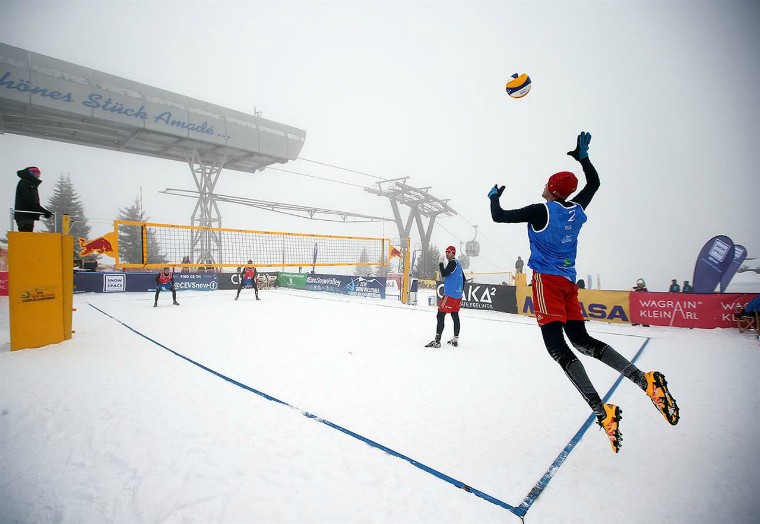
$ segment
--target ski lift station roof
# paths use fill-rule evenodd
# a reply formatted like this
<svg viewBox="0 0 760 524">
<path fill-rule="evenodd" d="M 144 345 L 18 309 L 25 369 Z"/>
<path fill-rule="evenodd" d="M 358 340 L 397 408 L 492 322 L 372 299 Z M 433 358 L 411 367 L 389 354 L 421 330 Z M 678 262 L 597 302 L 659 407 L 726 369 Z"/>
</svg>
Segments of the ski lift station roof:
<svg viewBox="0 0 760 524">
<path fill-rule="evenodd" d="M 180 161 L 188 163 L 188 152 L 195 149 L 206 159 L 224 159 L 224 168 L 253 173 L 269 165 L 297 159 L 305 141 L 306 131 L 272 121 L 198 100 L 5 44 L 0 42 L 0 133 L 9 133 Z"/>
</svg>

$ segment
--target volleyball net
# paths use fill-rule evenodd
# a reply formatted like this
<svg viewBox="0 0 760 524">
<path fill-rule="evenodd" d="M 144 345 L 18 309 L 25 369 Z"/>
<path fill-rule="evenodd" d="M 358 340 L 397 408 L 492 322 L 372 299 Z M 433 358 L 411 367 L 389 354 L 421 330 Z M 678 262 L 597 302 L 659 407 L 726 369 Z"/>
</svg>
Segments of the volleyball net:
<svg viewBox="0 0 760 524">
<path fill-rule="evenodd" d="M 343 236 L 201 227 L 115 220 L 114 228 L 118 241 L 118 251 L 114 266 L 121 268 L 158 268 L 167 266 L 220 271 L 224 268 L 238 268 L 251 260 L 254 266 L 262 267 L 388 266 L 390 239 L 384 238 Z"/>
</svg>

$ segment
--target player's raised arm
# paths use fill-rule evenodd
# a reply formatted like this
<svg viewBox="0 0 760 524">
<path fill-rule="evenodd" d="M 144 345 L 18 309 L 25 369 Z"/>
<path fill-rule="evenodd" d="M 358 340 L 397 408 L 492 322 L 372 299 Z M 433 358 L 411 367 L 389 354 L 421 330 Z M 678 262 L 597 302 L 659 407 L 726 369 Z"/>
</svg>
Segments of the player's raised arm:
<svg viewBox="0 0 760 524">
<path fill-rule="evenodd" d="M 591 138 L 591 134 L 586 132 L 581 132 L 577 138 L 576 148 L 566 154 L 577 160 L 582 166 L 586 180 L 586 184 L 583 188 L 572 200 L 586 209 L 594 195 L 600 186 L 600 180 L 597 172 L 590 160 L 588 154 Z"/>
</svg>

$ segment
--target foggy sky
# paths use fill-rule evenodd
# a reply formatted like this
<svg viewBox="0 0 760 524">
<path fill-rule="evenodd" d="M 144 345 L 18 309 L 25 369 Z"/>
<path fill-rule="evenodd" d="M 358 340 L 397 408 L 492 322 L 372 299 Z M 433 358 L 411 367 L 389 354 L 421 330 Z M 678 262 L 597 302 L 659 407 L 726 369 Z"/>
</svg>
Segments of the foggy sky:
<svg viewBox="0 0 760 524">
<path fill-rule="evenodd" d="M 538 202 L 547 177 L 559 170 L 582 171 L 565 152 L 573 148 L 578 131 L 592 132 L 590 156 L 601 177 L 601 188 L 588 209 L 589 220 L 579 237 L 578 278 L 599 274 L 605 289 L 628 289 L 642 276 L 653 290 L 665 291 L 672 278 L 691 280 L 696 254 L 708 238 L 721 233 L 746 246 L 750 257 L 760 257 L 760 235 L 755 224 L 755 155 L 760 134 L 760 105 L 755 94 L 760 76 L 760 10 L 754 2 L 183 2 L 0 2 L 0 41 L 87 67 L 247 113 L 260 110 L 263 117 L 306 130 L 307 138 L 300 156 L 386 178 L 409 176 L 410 185 L 429 186 L 434 197 L 448 198 L 459 216 L 439 219 L 432 241 L 440 248 L 473 239 L 476 224 L 482 253 L 471 265 L 475 271 L 511 271 L 516 256 L 529 257 L 526 225 L 493 224 L 486 194 L 494 182 L 508 186 L 501 203 L 508 209 Z M 45 206 L 60 173 L 70 173 L 96 235 L 107 232 L 116 215 L 142 193 L 145 212 L 156 222 L 189 224 L 195 200 L 157 193 L 167 187 L 195 189 L 187 164 L 6 134 L 0 136 L 0 209 L 0 229 L 7 230 L 19 169 L 33 164 L 43 169 L 42 200 Z M 392 217 L 389 201 L 352 186 L 320 181 L 270 169 L 256 174 L 223 171 L 216 193 Z M 222 226 L 245 229 L 398 237 L 394 223 L 362 225 L 317 222 L 221 203 Z M 369 186 L 375 179 L 298 160 L 278 168 Z M 503 86 L 514 72 L 530 74 L 534 84 L 528 97 L 510 100 Z"/>
</svg>

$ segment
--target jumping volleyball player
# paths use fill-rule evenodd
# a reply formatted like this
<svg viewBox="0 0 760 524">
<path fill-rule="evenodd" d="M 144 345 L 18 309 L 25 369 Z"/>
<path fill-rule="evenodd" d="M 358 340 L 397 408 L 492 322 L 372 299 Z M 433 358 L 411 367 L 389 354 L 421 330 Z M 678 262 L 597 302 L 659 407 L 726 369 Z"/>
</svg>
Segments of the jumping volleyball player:
<svg viewBox="0 0 760 524">
<path fill-rule="evenodd" d="M 444 321 L 446 313 L 450 313 L 454 324 L 454 337 L 447 343 L 455 347 L 458 347 L 458 337 L 460 330 L 460 322 L 458 313 L 460 308 L 465 280 L 464 274 L 460 265 L 455 258 L 456 250 L 454 246 L 447 246 L 445 253 L 446 258 L 448 261 L 445 268 L 442 262 L 439 263 L 440 274 L 444 280 L 444 287 L 443 296 L 439 304 L 437 316 L 437 323 L 435 339 L 426 345 L 425 347 L 441 348 L 440 341 L 444 327 Z"/>
<path fill-rule="evenodd" d="M 584 355 L 592 356 L 618 371 L 645 391 L 657 408 L 672 426 L 679 422 L 679 410 L 674 398 L 670 395 L 665 377 L 657 371 L 643 372 L 608 345 L 588 335 L 578 299 L 575 264 L 578 234 L 587 219 L 586 210 L 600 183 L 598 174 L 587 155 L 591 137 L 589 133 L 583 132 L 578 136 L 576 149 L 567 153 L 581 163 L 586 179 L 586 186 L 571 200 L 566 200 L 577 189 L 578 181 L 572 172 L 559 172 L 550 177 L 541 195 L 547 202 L 512 210 L 503 210 L 498 201 L 505 188 L 494 186 L 489 193 L 492 218 L 495 222 L 512 223 L 527 222 L 531 254 L 528 264 L 533 271 L 532 285 L 535 314 L 548 352 L 559 364 L 597 416 L 598 423 L 606 432 L 614 452 L 617 453 L 623 442 L 619 427 L 622 412 L 617 405 L 603 403 L 580 362 L 565 341 L 563 330 L 574 347 Z"/>
<path fill-rule="evenodd" d="M 247 263 L 248 264 L 243 270 L 240 277 L 240 282 L 235 300 L 238 300 L 241 290 L 245 287 L 253 287 L 256 300 L 260 300 L 258 293 L 258 289 L 256 281 L 257 271 L 250 258 Z"/>
<path fill-rule="evenodd" d="M 162 272 L 159 273 L 156 278 L 157 287 L 154 300 L 154 307 L 157 307 L 157 303 L 159 295 L 162 290 L 172 291 L 173 305 L 179 305 L 176 299 L 176 290 L 173 277 L 173 273 L 169 267 L 164 267 Z"/>
</svg>

